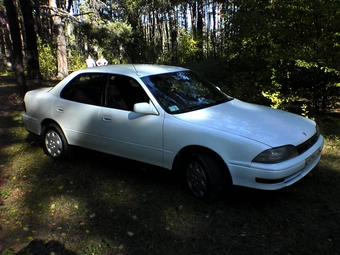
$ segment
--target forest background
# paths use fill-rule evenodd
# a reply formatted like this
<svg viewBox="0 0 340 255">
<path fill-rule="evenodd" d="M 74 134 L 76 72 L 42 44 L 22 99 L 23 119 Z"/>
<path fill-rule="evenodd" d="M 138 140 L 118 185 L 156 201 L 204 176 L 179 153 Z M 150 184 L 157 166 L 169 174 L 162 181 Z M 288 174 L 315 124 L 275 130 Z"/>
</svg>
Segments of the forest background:
<svg viewBox="0 0 340 255">
<path fill-rule="evenodd" d="M 269 104 L 277 108 L 288 109 L 292 102 L 299 102 L 297 111 L 305 115 L 336 107 L 339 95 L 340 79 L 340 0 L 334 0 L 255 0 L 193 0 L 187 1 L 169 0 L 0 0 L 0 46 L 2 71 L 7 70 L 15 72 L 18 89 L 22 97 L 27 90 L 26 80 L 55 77 L 59 79 L 63 78 L 73 71 L 85 67 L 86 54 L 91 54 L 95 59 L 104 54 L 111 64 L 126 63 L 149 63 L 178 65 L 192 68 L 223 89 L 226 93 L 247 101 Z"/>
</svg>

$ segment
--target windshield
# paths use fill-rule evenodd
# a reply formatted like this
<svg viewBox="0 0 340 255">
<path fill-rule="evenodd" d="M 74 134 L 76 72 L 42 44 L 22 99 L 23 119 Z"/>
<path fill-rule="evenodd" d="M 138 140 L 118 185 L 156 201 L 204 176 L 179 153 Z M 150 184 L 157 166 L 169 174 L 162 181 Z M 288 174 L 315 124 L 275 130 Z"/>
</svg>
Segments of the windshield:
<svg viewBox="0 0 340 255">
<path fill-rule="evenodd" d="M 191 71 L 183 71 L 179 72 L 170 73 L 154 75 L 142 78 L 143 81 L 165 111 L 172 114 L 177 113 L 181 113 L 195 110 L 230 101 L 232 98 L 228 96 L 215 86 L 200 77 Z"/>
</svg>

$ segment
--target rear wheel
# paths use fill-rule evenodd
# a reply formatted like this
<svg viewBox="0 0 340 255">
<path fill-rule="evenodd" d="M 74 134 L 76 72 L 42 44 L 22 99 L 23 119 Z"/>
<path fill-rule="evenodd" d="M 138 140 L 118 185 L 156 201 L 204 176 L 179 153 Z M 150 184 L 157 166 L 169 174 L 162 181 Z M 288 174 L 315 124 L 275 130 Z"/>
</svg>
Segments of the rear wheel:
<svg viewBox="0 0 340 255">
<path fill-rule="evenodd" d="M 204 199 L 213 199 L 219 197 L 226 187 L 226 183 L 223 176 L 221 164 L 219 162 L 218 158 L 210 153 L 196 152 L 190 154 L 185 162 L 184 168 L 185 172 L 187 186 L 191 193 L 196 197 Z"/>
<path fill-rule="evenodd" d="M 45 153 L 49 156 L 55 159 L 60 159 L 69 155 L 69 146 L 65 137 L 61 129 L 55 124 L 49 124 L 49 125 L 45 127 L 43 135 L 43 148 Z"/>
</svg>

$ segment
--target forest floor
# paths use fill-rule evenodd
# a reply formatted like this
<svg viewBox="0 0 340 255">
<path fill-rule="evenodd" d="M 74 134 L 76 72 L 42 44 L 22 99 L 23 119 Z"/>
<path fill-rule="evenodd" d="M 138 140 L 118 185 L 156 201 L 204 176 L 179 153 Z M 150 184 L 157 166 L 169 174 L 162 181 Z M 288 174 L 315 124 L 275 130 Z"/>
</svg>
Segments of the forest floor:
<svg viewBox="0 0 340 255">
<path fill-rule="evenodd" d="M 270 254 L 340 254 L 340 119 L 338 113 L 325 114 L 315 117 L 325 138 L 325 144 L 321 160 L 316 168 L 302 180 L 287 188 L 276 191 L 261 191 L 237 187 L 232 188 L 227 197 L 215 202 L 204 202 L 191 196 L 175 179 L 169 171 L 132 161 L 104 154 L 83 150 L 76 159 L 67 161 L 54 161 L 44 154 L 38 138 L 28 134 L 22 123 L 23 104 L 17 95 L 14 79 L 0 75 L 0 251 L 1 255 L 20 254 L 125 254 L 132 255 L 155 254 L 169 255 L 176 254 L 243 255 Z M 29 83 L 29 89 L 54 84 L 53 82 Z"/>
</svg>

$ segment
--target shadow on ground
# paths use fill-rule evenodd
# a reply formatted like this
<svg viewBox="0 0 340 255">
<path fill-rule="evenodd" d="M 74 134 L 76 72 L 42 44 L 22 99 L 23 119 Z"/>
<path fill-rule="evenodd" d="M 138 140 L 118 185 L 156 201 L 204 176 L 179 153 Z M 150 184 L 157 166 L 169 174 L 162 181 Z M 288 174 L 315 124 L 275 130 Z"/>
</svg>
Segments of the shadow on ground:
<svg viewBox="0 0 340 255">
<path fill-rule="evenodd" d="M 18 255 L 52 255 L 50 254 L 59 255 L 76 255 L 76 253 L 66 249 L 61 243 L 57 241 L 53 241 L 45 242 L 42 240 L 34 240 L 29 243 L 30 244 L 15 254 Z"/>
</svg>

